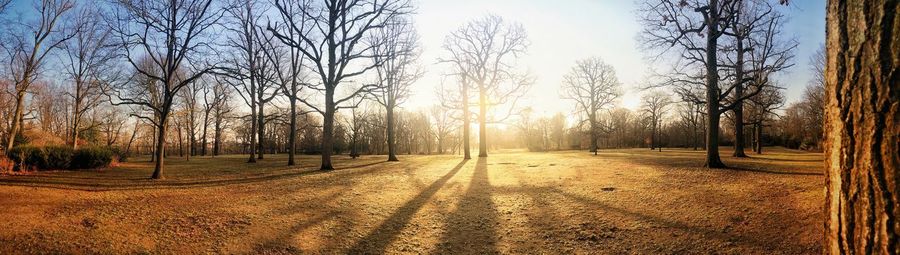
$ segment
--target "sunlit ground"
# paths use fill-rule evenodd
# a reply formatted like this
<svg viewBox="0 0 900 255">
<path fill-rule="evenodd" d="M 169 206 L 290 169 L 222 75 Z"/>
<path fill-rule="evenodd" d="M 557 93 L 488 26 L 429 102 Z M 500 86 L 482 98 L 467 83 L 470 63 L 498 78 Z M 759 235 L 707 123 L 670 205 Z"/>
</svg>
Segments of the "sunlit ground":
<svg viewBox="0 0 900 255">
<path fill-rule="evenodd" d="M 280 254 L 309 253 L 591 253 L 728 253 L 732 254 L 819 253 L 822 236 L 822 162 L 819 154 L 771 148 L 765 154 L 746 159 L 731 159 L 729 150 L 723 147 L 723 160 L 735 169 L 713 171 L 702 168 L 703 151 L 663 149 L 663 153 L 646 149 L 604 150 L 597 157 L 582 151 L 535 153 L 511 151 L 465 161 L 458 155 L 422 156 L 401 156 L 401 162 L 386 163 L 383 156 L 368 156 L 354 160 L 339 155 L 335 172 L 315 172 L 318 156 L 303 156 L 299 168 L 285 168 L 283 155 L 266 155 L 267 159 L 255 165 L 245 164 L 245 155 L 215 158 L 169 159 L 165 181 L 148 181 L 152 166 L 144 158 L 99 172 L 48 172 L 31 175 L 0 177 L 0 253 L 11 254 L 32 251 L 67 253 L 257 253 Z"/>
</svg>

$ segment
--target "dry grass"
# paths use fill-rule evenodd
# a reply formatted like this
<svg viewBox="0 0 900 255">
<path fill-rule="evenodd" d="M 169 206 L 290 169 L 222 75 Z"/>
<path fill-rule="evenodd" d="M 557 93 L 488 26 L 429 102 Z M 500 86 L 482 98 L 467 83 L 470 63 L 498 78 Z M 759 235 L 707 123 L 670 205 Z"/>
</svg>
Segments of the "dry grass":
<svg viewBox="0 0 900 255">
<path fill-rule="evenodd" d="M 384 158 L 369 156 L 354 160 L 340 156 L 336 163 L 337 171 L 315 172 L 317 157 L 303 156 L 298 168 L 285 168 L 283 156 L 272 156 L 252 166 L 241 156 L 184 160 L 168 159 L 167 180 L 149 181 L 152 164 L 145 162 L 123 163 L 120 167 L 96 172 L 44 172 L 33 175 L 0 177 L 0 244 L 0 253 L 244 253 L 283 254 L 306 253 L 602 253 L 667 253 L 790 254 L 819 253 L 822 235 L 822 162 L 819 154 L 771 148 L 763 155 L 744 159 L 722 158 L 735 169 L 713 170 L 702 169 L 702 151 L 629 149 L 603 151 L 597 156 L 575 151 L 544 153 L 504 152 L 485 158 L 462 161 L 459 156 L 401 156 L 401 162 L 382 162 Z"/>
</svg>

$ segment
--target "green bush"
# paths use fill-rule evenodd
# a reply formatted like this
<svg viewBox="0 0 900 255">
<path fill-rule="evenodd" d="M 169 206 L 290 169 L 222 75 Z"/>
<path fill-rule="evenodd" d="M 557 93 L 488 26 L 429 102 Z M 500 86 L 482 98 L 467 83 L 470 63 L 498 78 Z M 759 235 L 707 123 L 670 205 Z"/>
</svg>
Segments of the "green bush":
<svg viewBox="0 0 900 255">
<path fill-rule="evenodd" d="M 18 146 L 10 150 L 9 157 L 16 163 L 19 170 L 32 168 L 40 170 L 56 170 L 69 169 L 74 153 L 73 149 L 69 147 L 59 146 L 48 146 L 44 147 L 28 146 Z"/>
<path fill-rule="evenodd" d="M 109 166 L 113 159 L 115 153 L 109 149 L 97 147 L 87 147 L 83 148 L 76 150 L 72 158 L 70 169 L 91 169 Z"/>
<path fill-rule="evenodd" d="M 112 150 L 98 147 L 84 147 L 74 151 L 71 147 L 57 146 L 47 146 L 43 147 L 33 146 L 18 146 L 10 150 L 9 157 L 16 165 L 16 169 L 21 170 L 33 169 L 40 170 L 88 169 L 105 167 L 110 165 L 115 154 Z"/>
</svg>

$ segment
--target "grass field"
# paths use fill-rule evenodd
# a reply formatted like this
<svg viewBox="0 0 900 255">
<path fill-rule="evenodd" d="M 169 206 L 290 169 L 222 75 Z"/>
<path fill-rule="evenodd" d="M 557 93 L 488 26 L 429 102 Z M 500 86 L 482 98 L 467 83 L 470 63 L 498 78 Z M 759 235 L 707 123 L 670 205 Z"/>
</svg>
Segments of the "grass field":
<svg viewBox="0 0 900 255">
<path fill-rule="evenodd" d="M 722 158 L 733 169 L 719 170 L 703 169 L 703 151 L 663 149 L 663 153 L 646 149 L 604 150 L 596 156 L 580 151 L 537 153 L 510 151 L 465 161 L 459 155 L 401 156 L 401 162 L 384 162 L 385 156 L 366 156 L 354 160 L 338 155 L 334 172 L 316 172 L 318 156 L 302 156 L 298 168 L 287 168 L 284 155 L 270 155 L 258 164 L 247 164 L 245 156 L 237 155 L 213 158 L 167 159 L 166 180 L 148 181 L 153 165 L 140 158 L 105 171 L 45 172 L 19 176 L 0 176 L 0 254 L 37 253 L 152 253 L 175 254 L 210 253 L 292 254 L 303 253 L 436 253 L 459 254 L 522 253 L 653 254 L 714 253 L 739 254 L 813 254 L 821 252 L 823 190 L 822 159 L 820 154 L 767 147 L 766 154 L 744 159 Z M 723 146 L 722 155 L 731 155 Z"/>
</svg>

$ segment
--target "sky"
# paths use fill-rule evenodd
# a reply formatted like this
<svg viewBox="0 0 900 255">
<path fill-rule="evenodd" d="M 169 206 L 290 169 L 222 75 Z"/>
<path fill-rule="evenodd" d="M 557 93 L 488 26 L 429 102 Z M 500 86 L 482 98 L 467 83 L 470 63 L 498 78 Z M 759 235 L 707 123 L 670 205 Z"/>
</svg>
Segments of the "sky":
<svg viewBox="0 0 900 255">
<path fill-rule="evenodd" d="M 426 73 L 412 87 L 414 95 L 401 107 L 411 110 L 422 109 L 438 103 L 436 92 L 442 81 L 453 83 L 453 79 L 445 79 L 444 75 L 449 66 L 437 63 L 437 59 L 445 55 L 442 45 L 446 36 L 471 20 L 491 14 L 501 16 L 505 21 L 521 23 L 528 35 L 530 45 L 527 53 L 520 58 L 518 63 L 523 70 L 527 70 L 537 79 L 522 102 L 534 106 L 534 114 L 548 116 L 559 113 L 574 113 L 574 102 L 560 98 L 560 87 L 563 75 L 569 72 L 577 60 L 598 56 L 615 68 L 624 93 L 619 102 L 621 106 L 635 110 L 640 106 L 641 91 L 637 88 L 648 74 L 651 64 L 639 47 L 637 39 L 641 28 L 637 21 L 636 9 L 639 3 L 633 0 L 413 0 L 417 9 L 413 18 L 419 34 L 423 50 L 420 61 Z M 794 38 L 798 41 L 793 67 L 775 78 L 786 87 L 787 104 L 798 101 L 811 77 L 809 59 L 824 42 L 825 32 L 825 1 L 815 0 L 791 1 L 790 6 L 779 6 L 789 19 L 784 28 L 785 35 Z M 34 10 L 30 0 L 13 1 L 12 14 L 27 15 Z"/>
<path fill-rule="evenodd" d="M 414 19 L 421 37 L 423 52 L 420 59 L 427 73 L 414 85 L 414 97 L 407 102 L 406 108 L 414 109 L 431 105 L 437 102 L 435 91 L 440 85 L 447 67 L 437 64 L 437 59 L 445 54 L 442 46 L 445 36 L 472 19 L 490 14 L 499 15 L 506 21 L 518 22 L 526 29 L 530 43 L 528 51 L 519 61 L 520 66 L 534 75 L 536 79 L 524 101 L 540 106 L 534 114 L 548 116 L 558 112 L 571 113 L 575 108 L 571 101 L 561 99 L 559 91 L 563 75 L 569 71 L 577 60 L 592 57 L 599 57 L 615 68 L 624 92 L 619 103 L 626 108 L 635 109 L 639 108 L 641 92 L 637 88 L 648 74 L 650 64 L 645 55 L 640 49 L 637 38 L 640 31 L 636 11 L 637 3 L 628 0 L 417 0 L 418 9 Z M 790 6 L 780 6 L 789 19 L 784 29 L 786 36 L 794 37 L 798 42 L 794 66 L 775 78 L 787 87 L 786 96 L 788 103 L 798 101 L 810 77 L 809 59 L 824 42 L 825 32 L 825 1 L 809 0 L 805 1 L 792 1 Z"/>
</svg>

